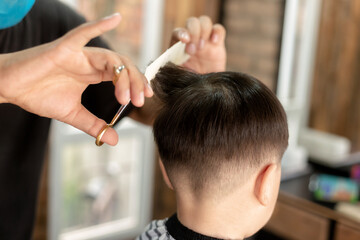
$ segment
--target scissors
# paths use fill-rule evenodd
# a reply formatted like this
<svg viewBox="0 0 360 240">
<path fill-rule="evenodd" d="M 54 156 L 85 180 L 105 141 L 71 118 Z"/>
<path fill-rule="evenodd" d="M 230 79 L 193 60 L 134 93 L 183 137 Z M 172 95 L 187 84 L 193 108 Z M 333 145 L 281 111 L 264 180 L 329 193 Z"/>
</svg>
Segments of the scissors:
<svg viewBox="0 0 360 240">
<path fill-rule="evenodd" d="M 159 69 L 167 63 L 171 62 L 177 65 L 181 65 L 188 60 L 190 56 L 185 53 L 186 44 L 179 41 L 167 50 L 147 67 L 144 74 L 149 83 L 155 76 Z M 126 105 L 122 105 L 117 112 L 109 124 L 105 124 L 98 134 L 96 138 L 95 144 L 102 147 L 103 143 L 101 140 L 103 136 L 109 128 L 113 127 L 123 113 L 127 106 L 129 105 L 130 101 Z M 120 73 L 126 66 L 121 66 L 119 67 L 114 67 L 114 79 L 117 78 Z"/>
</svg>

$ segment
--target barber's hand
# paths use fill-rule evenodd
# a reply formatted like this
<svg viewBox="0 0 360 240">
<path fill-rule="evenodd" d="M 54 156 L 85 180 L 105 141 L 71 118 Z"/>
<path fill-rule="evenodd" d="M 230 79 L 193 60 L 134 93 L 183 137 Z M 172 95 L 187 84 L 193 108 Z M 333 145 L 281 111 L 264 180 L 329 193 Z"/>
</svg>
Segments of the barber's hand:
<svg viewBox="0 0 360 240">
<path fill-rule="evenodd" d="M 190 58 L 183 66 L 199 73 L 203 73 L 225 71 L 226 67 L 226 51 L 224 43 L 226 32 L 223 26 L 219 24 L 213 24 L 210 18 L 206 16 L 202 16 L 198 18 L 193 17 L 188 19 L 185 28 L 177 28 L 172 32 L 171 45 L 175 44 L 176 42 L 181 41 L 187 44 L 186 48 L 186 52 L 190 54 Z M 132 118 L 145 124 L 152 125 L 155 118 L 156 117 L 154 109 L 157 107 L 152 98 L 146 100 L 144 107 L 133 110 L 129 115 Z"/>
<path fill-rule="evenodd" d="M 126 104 L 131 97 L 133 105 L 141 107 L 144 103 L 144 97 L 151 97 L 153 93 L 145 78 L 129 59 L 111 51 L 98 48 L 84 47 L 91 39 L 104 33 L 116 27 L 122 19 L 119 13 L 95 22 L 83 24 L 57 40 L 44 45 L 19 52 L 0 55 L 0 102 L 7 102 L 15 104 L 28 111 L 46 117 L 56 119 L 69 124 L 95 137 L 106 123 L 89 112 L 81 103 L 81 95 L 89 84 L 95 84 L 105 81 L 112 81 L 114 74 L 113 67 L 125 65 L 125 69 L 121 71 L 115 85 L 115 95 L 120 104 Z M 118 137 L 115 131 L 110 127 L 101 140 L 111 145 L 116 145 Z"/>
<path fill-rule="evenodd" d="M 186 51 L 191 57 L 183 66 L 193 70 L 199 73 L 203 73 L 225 71 L 226 67 L 226 51 L 224 43 L 226 32 L 223 26 L 219 24 L 213 24 L 211 20 L 208 16 L 202 16 L 198 18 L 192 17 L 188 19 L 185 28 L 178 28 L 174 30 L 172 34 L 171 46 L 179 40 L 187 44 Z"/>
</svg>

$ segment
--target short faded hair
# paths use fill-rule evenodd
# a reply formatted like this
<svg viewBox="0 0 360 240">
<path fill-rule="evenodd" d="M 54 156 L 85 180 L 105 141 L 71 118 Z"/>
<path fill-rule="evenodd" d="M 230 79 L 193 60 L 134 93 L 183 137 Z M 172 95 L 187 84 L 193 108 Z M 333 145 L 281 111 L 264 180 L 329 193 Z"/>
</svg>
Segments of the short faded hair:
<svg viewBox="0 0 360 240">
<path fill-rule="evenodd" d="M 170 180 L 176 189 L 177 184 L 175 178 L 179 175 L 185 176 L 194 191 L 199 192 L 207 186 L 216 184 L 222 188 L 232 181 L 232 176 L 240 177 L 249 169 L 253 169 L 262 165 L 272 156 L 280 161 L 288 143 L 288 129 L 286 115 L 282 106 L 277 98 L 263 83 L 251 76 L 241 73 L 228 71 L 204 74 L 198 74 L 172 64 L 168 64 L 161 68 L 152 82 L 152 86 L 159 108 L 153 127 L 154 137 L 157 144 L 160 157 L 164 165 Z"/>
</svg>

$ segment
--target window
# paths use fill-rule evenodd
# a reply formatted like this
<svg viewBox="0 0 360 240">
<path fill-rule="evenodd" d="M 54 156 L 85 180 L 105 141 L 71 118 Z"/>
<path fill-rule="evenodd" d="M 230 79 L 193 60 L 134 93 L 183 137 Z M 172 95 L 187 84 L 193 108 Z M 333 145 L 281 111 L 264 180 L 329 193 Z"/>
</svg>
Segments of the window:
<svg viewBox="0 0 360 240">
<path fill-rule="evenodd" d="M 317 33 L 318 29 L 321 4 L 321 0 L 286 0 L 285 5 L 285 11 L 279 71 L 277 87 L 277 95 L 284 107 L 288 117 L 289 133 L 289 146 L 285 154 L 282 162 L 283 172 L 283 178 L 293 177 L 307 169 L 307 153 L 306 149 L 298 145 L 299 132 L 307 126 L 307 121 L 309 110 L 310 90 L 312 79 L 313 64 L 317 39 Z"/>
<path fill-rule="evenodd" d="M 135 237 L 143 231 L 151 216 L 152 203 L 153 171 L 155 152 L 151 128 L 135 122 L 129 119 L 124 119 L 115 128 L 119 135 L 119 143 L 114 147 L 105 146 L 97 147 L 93 138 L 69 126 L 53 120 L 51 133 L 50 160 L 49 168 L 50 172 L 49 207 L 49 239 L 127 239 Z M 88 20 L 98 19 L 116 12 L 120 12 L 123 18 L 119 26 L 114 30 L 107 33 L 103 36 L 114 50 L 129 57 L 140 69 L 144 69 L 149 62 L 160 55 L 163 6 L 163 0 L 146 1 L 142 0 L 62 0 L 85 15 Z"/>
</svg>

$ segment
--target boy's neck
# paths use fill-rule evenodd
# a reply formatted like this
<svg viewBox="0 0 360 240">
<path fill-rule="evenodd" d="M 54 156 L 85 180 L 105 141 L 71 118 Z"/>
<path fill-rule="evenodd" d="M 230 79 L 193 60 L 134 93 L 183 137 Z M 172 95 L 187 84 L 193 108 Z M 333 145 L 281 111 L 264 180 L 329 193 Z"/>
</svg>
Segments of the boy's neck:
<svg viewBox="0 0 360 240">
<path fill-rule="evenodd" d="M 256 209 L 246 197 L 241 198 L 237 197 L 235 193 L 230 196 L 221 198 L 221 201 L 214 201 L 211 199 L 201 199 L 203 200 L 195 199 L 191 194 L 177 194 L 177 213 L 179 221 L 188 228 L 203 235 L 224 239 L 242 239 L 248 236 L 249 229 L 253 229 L 253 218 L 258 217 L 252 209 Z"/>
</svg>

